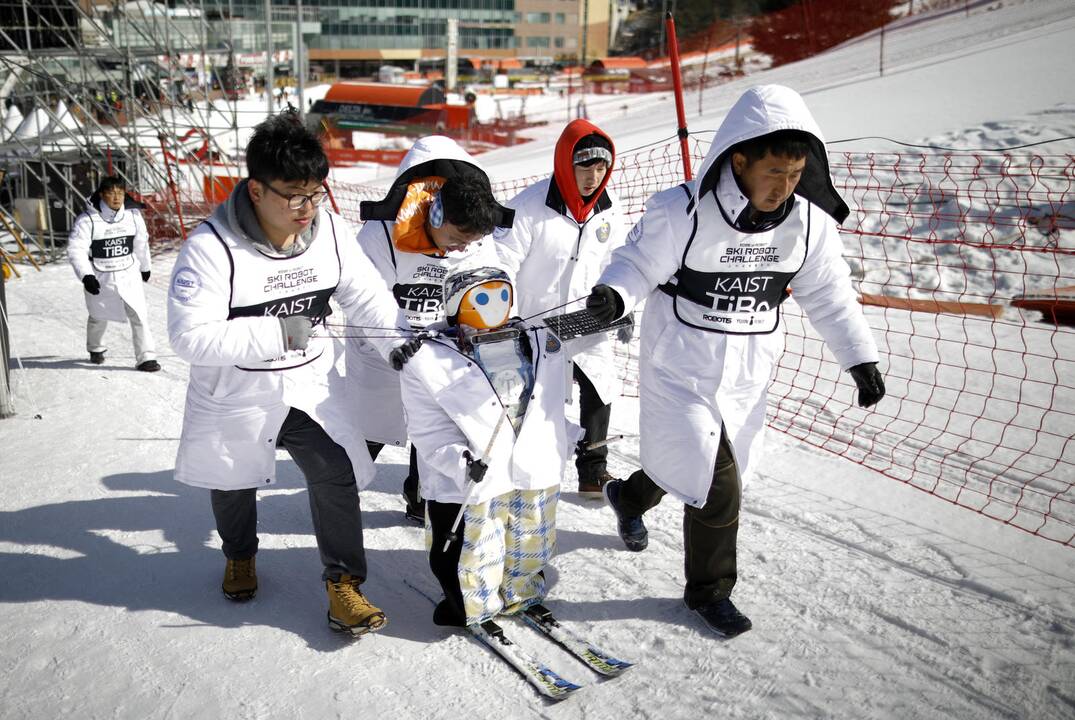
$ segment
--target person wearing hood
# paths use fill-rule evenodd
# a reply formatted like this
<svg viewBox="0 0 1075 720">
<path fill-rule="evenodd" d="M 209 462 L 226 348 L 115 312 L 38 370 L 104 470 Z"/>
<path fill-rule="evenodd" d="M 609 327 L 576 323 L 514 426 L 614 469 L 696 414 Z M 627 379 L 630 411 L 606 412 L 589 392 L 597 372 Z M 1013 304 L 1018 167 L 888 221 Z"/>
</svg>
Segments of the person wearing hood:
<svg viewBox="0 0 1075 720">
<path fill-rule="evenodd" d="M 490 234 L 496 227 L 511 227 L 512 212 L 498 203 L 492 193 L 489 178 L 479 164 L 450 137 L 429 136 L 418 139 L 402 160 L 397 175 L 383 200 L 361 202 L 360 217 L 365 222 L 358 236 L 358 243 L 393 293 L 410 326 L 417 331 L 444 319 L 442 284 L 447 274 L 459 268 L 496 264 L 497 257 Z M 385 444 L 403 446 L 407 438 L 398 374 L 362 336 L 375 333 L 356 330 L 348 340 L 347 375 L 351 392 L 360 406 L 377 408 L 376 412 L 364 414 L 359 420 L 369 443 L 370 455 L 375 459 Z M 416 450 L 412 445 L 408 475 L 404 482 L 405 517 L 414 522 L 425 523 L 425 515 L 419 479 Z"/>
<path fill-rule="evenodd" d="M 87 349 L 92 364 L 104 364 L 107 348 L 103 339 L 109 321 L 130 322 L 137 370 L 154 373 L 161 369 L 156 357 L 154 340 L 148 325 L 148 316 L 143 284 L 149 281 L 151 274 L 151 262 L 148 241 L 148 233 L 141 211 L 142 205 L 126 195 L 126 182 L 118 176 L 105 176 L 88 202 L 86 210 L 77 217 L 69 238 L 67 254 L 73 269 L 83 286 L 88 313 L 87 330 Z"/>
<path fill-rule="evenodd" d="M 283 113 L 257 125 L 245 151 L 249 176 L 234 188 L 228 200 L 191 233 L 176 258 L 170 285 L 168 328 L 172 347 L 191 367 L 175 473 L 178 482 L 210 489 L 210 500 L 226 561 L 222 591 L 230 601 L 252 599 L 258 587 L 254 558 L 258 549 L 256 491 L 275 483 L 276 447 L 286 448 L 305 477 L 328 602 L 329 628 L 356 636 L 384 627 L 386 617 L 359 589 L 367 577 L 358 489 L 371 482 L 375 471 L 337 366 L 343 346 L 322 329 L 332 298 L 362 326 L 386 328 L 370 342 L 385 359 L 401 350 L 408 326 L 379 275 L 353 241 L 353 230 L 343 219 L 322 207 L 329 164 L 317 136 L 303 127 L 295 113 Z"/>
<path fill-rule="evenodd" d="M 858 405 L 869 408 L 885 395 L 876 344 L 857 301 L 837 228 L 850 212 L 832 185 L 823 136 L 801 97 L 788 87 L 769 85 L 751 88 L 737 102 L 722 123 L 695 180 L 656 194 L 589 296 L 586 307 L 600 320 L 611 321 L 645 300 L 640 351 L 640 468 L 629 479 L 606 484 L 605 497 L 617 516 L 619 534 L 629 550 L 643 551 L 649 540 L 642 516 L 668 492 L 684 503 L 685 603 L 714 631 L 727 638 L 750 629 L 752 623 L 729 599 L 737 578 L 736 549 L 742 479 L 758 463 L 769 381 L 783 347 L 781 304 L 791 295 L 858 387 Z"/>
<path fill-rule="evenodd" d="M 620 203 L 608 186 L 616 154 L 611 138 L 588 120 L 580 119 L 567 124 L 555 147 L 553 176 L 527 187 L 507 204 L 516 211 L 512 230 L 497 233 L 497 250 L 505 267 L 514 275 L 518 291 L 519 315 L 525 318 L 559 314 L 573 300 L 584 298 L 609 262 L 612 251 L 624 244 L 626 229 Z M 612 478 L 606 468 L 607 446 L 588 450 L 586 446 L 606 440 L 616 379 L 612 342 L 604 333 L 574 352 L 569 368 L 579 388 L 579 417 L 586 434 L 575 456 L 579 494 L 599 497 L 604 484 Z M 629 327 L 620 339 L 630 340 Z"/>
</svg>

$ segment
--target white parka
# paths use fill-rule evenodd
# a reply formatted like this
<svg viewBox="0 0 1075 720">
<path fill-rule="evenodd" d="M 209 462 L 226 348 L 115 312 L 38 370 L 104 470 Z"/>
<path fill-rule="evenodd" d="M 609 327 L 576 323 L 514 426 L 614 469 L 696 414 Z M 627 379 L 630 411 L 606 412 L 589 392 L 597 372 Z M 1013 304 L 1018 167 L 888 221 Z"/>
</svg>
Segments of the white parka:
<svg viewBox="0 0 1075 720">
<path fill-rule="evenodd" d="M 693 183 L 660 192 L 647 203 L 646 212 L 599 280 L 618 291 L 628 311 L 645 299 L 640 352 L 640 448 L 642 468 L 661 487 L 688 504 L 701 508 L 710 487 L 722 425 L 728 434 L 741 475 L 749 472 L 760 447 L 766 407 L 766 393 L 775 364 L 783 350 L 783 326 L 778 320 L 775 331 L 759 334 L 732 334 L 690 327 L 678 318 L 672 297 L 655 288 L 672 280 L 681 265 L 691 238 L 716 250 L 739 234 L 722 216 L 721 207 L 733 217 L 747 204 L 730 172 L 717 162 L 736 143 L 783 129 L 803 130 L 817 138 L 817 151 L 808 156 L 807 166 L 816 179 L 820 170 L 829 190 L 818 202 L 842 205 L 828 180 L 822 135 L 800 96 L 788 88 L 772 85 L 748 89 L 725 118 Z M 791 281 L 793 295 L 843 369 L 879 359 L 875 343 L 858 304 L 834 219 L 800 195 L 799 184 L 792 216 L 810 228 L 801 264 Z M 800 225 L 786 220 L 773 232 Z"/>
<path fill-rule="evenodd" d="M 578 223 L 571 215 L 549 206 L 548 201 L 552 177 L 527 187 L 507 204 L 516 212 L 512 229 L 496 233 L 496 249 L 504 266 L 515 279 L 519 316 L 529 319 L 578 310 L 582 304 L 564 307 L 569 300 L 586 297 L 610 261 L 612 251 L 623 245 L 626 238 L 626 228 L 618 197 L 610 190 L 605 190 L 609 202 L 596 205 L 582 224 Z M 617 377 L 612 342 L 606 335 L 604 340 L 577 353 L 572 358 L 594 385 L 604 404 L 610 403 L 617 389 Z"/>
<path fill-rule="evenodd" d="M 88 312 L 94 319 L 127 322 L 124 302 L 139 316 L 144 327 L 148 327 L 146 303 L 141 272 L 152 271 L 147 228 L 137 204 L 129 200 L 117 211 L 113 211 L 95 193 L 88 203 L 85 211 L 77 217 L 69 237 L 67 255 L 76 277 L 80 280 L 87 275 L 95 275 L 101 286 L 99 294 L 84 293 Z M 133 232 L 133 248 L 131 262 L 123 269 L 112 271 L 96 269 L 90 257 L 91 242 L 111 230 L 122 233 Z"/>
<path fill-rule="evenodd" d="M 462 452 L 469 451 L 474 458 L 482 458 L 499 423 L 487 462 L 488 471 L 471 496 L 470 504 L 479 504 L 511 490 L 537 490 L 560 484 L 566 463 L 582 434 L 581 429 L 564 420 L 565 364 L 568 360 L 560 342 L 543 329 L 528 330 L 533 356 L 535 383 L 517 438 L 508 419 L 500 422 L 504 409 L 484 370 L 447 340 L 427 341 L 403 368 L 400 379 L 409 435 L 417 450 L 422 496 L 443 503 L 461 503 L 466 496 L 467 464 Z"/>
<path fill-rule="evenodd" d="M 290 408 L 298 408 L 316 421 L 348 452 L 360 489 L 373 480 L 374 468 L 337 367 L 342 365 L 342 343 L 327 336 L 323 329 L 316 330 L 304 352 L 316 360 L 284 370 L 247 371 L 239 367 L 285 356 L 286 348 L 278 316 L 230 317 L 232 263 L 264 264 L 266 274 L 287 263 L 263 255 L 223 223 L 219 212 L 189 235 L 175 262 L 169 297 L 168 335 L 176 354 L 191 364 L 183 427 L 176 465 L 176 479 L 189 485 L 226 490 L 261 487 L 274 483 L 276 438 Z M 332 296 L 353 320 L 367 326 L 406 328 L 406 323 L 379 275 L 354 243 L 354 230 L 343 219 L 320 208 L 313 238 L 304 253 L 312 253 L 319 242 L 340 277 Z M 384 333 L 370 341 L 383 358 L 401 342 L 399 334 Z M 209 226 L 209 222 L 241 251 L 230 252 Z"/>
<path fill-rule="evenodd" d="M 361 408 L 360 423 L 368 440 L 399 446 L 406 443 L 407 435 L 399 386 L 399 375 L 362 336 L 379 334 L 376 329 L 354 328 L 348 334 L 346 374 L 348 378 L 348 389 L 357 407 Z M 450 252 L 442 256 L 400 251 L 393 244 L 394 221 L 385 219 L 368 219 L 358 234 L 358 243 L 390 290 L 413 283 L 439 284 L 448 273 L 468 267 L 499 266 L 499 260 L 493 246 L 493 238 L 488 236 L 458 251 Z M 421 175 L 414 174 L 426 167 L 430 176 L 446 171 L 445 165 L 458 163 L 470 166 L 477 172 L 484 172 L 476 161 L 452 139 L 444 136 L 429 136 L 417 140 L 401 163 L 389 194 Z M 403 310 L 411 324 L 419 328 L 418 320 L 431 314 L 411 314 Z M 444 319 L 442 306 L 436 313 L 436 320 Z M 349 325 L 363 325 L 351 319 Z M 439 294 L 440 287 L 429 289 Z"/>
</svg>

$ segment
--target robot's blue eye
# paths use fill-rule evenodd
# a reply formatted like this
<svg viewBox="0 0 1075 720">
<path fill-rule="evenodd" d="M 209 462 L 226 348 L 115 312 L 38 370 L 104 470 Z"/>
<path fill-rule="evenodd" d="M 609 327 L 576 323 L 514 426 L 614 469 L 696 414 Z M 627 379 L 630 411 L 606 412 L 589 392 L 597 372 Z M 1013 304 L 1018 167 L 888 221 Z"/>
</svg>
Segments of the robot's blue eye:
<svg viewBox="0 0 1075 720">
<path fill-rule="evenodd" d="M 509 299 L 509 293 L 507 289 L 506 288 L 501 290 L 501 297 L 502 301 L 507 302 Z"/>
<path fill-rule="evenodd" d="M 490 299 L 489 296 L 486 292 L 479 292 L 475 297 L 475 302 L 479 305 L 487 305 Z"/>
</svg>

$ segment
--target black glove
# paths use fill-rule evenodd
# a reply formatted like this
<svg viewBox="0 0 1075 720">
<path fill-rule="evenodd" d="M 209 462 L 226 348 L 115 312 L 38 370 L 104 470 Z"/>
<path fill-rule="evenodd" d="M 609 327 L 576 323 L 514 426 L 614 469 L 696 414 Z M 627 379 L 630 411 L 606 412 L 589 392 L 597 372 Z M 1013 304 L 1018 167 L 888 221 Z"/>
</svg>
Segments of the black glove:
<svg viewBox="0 0 1075 720">
<path fill-rule="evenodd" d="M 82 277 L 82 282 L 86 291 L 87 292 L 92 295 L 98 295 L 100 292 L 100 284 L 98 279 L 93 274 L 89 274 Z"/>
<path fill-rule="evenodd" d="M 607 325 L 621 316 L 624 311 L 624 304 L 622 299 L 614 289 L 606 285 L 601 284 L 593 287 L 586 301 L 586 309 L 601 323 Z"/>
<path fill-rule="evenodd" d="M 630 343 L 634 336 L 634 331 L 635 327 L 633 321 L 632 323 L 625 325 L 617 330 L 617 338 L 620 343 L 626 344 Z"/>
<path fill-rule="evenodd" d="M 487 464 L 480 459 L 475 459 L 468 450 L 464 450 L 463 456 L 467 463 L 467 476 L 469 480 L 475 483 L 480 483 L 483 479 L 488 469 Z"/>
<path fill-rule="evenodd" d="M 858 406 L 865 408 L 871 407 L 882 399 L 885 394 L 885 387 L 882 375 L 877 368 L 877 362 L 868 362 L 851 367 L 849 371 L 858 388 Z"/>
<path fill-rule="evenodd" d="M 389 362 L 394 370 L 400 371 L 407 362 L 418 350 L 425 339 L 425 335 L 416 335 L 391 351 L 389 358 Z"/>
<path fill-rule="evenodd" d="M 149 280 L 151 275 L 151 271 L 141 271 L 141 276 L 144 283 L 148 283 Z"/>
<path fill-rule="evenodd" d="M 295 315 L 281 318 L 281 323 L 285 339 L 285 350 L 305 350 L 313 330 L 313 323 L 309 317 L 302 315 Z"/>
</svg>

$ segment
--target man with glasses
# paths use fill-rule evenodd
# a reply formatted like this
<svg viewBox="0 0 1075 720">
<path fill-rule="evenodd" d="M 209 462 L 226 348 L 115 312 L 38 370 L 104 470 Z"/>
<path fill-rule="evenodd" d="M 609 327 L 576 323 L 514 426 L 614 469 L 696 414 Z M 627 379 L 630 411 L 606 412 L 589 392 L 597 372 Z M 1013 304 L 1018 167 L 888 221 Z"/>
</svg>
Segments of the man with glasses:
<svg viewBox="0 0 1075 720">
<path fill-rule="evenodd" d="M 510 227 L 512 213 L 493 198 L 488 177 L 475 160 L 453 140 L 444 136 L 431 136 L 418 139 L 401 163 L 396 177 L 384 200 L 362 202 L 360 216 L 365 222 L 357 241 L 393 292 L 410 325 L 417 330 L 444 319 L 442 283 L 446 275 L 459 269 L 498 264 L 490 233 L 497 227 Z M 386 443 L 401 447 L 407 440 L 398 373 L 388 366 L 369 343 L 357 336 L 347 348 L 347 375 L 357 403 L 373 405 L 378 412 L 364 414 L 361 420 L 374 459 Z M 425 511 L 420 492 L 416 450 L 411 449 L 408 477 L 404 481 L 405 518 L 417 523 L 425 522 Z M 375 331 L 356 329 L 350 335 L 376 335 Z"/>
<path fill-rule="evenodd" d="M 151 268 L 147 229 L 140 211 L 142 205 L 127 196 L 124 179 L 116 176 L 107 176 L 101 180 L 97 190 L 90 198 L 86 210 L 76 218 L 68 243 L 68 258 L 84 289 L 88 313 L 87 330 L 87 348 L 91 364 L 104 364 L 107 348 L 103 341 L 108 321 L 129 322 L 131 327 L 136 369 L 145 372 L 155 372 L 161 369 L 156 357 L 154 341 L 149 327 L 143 284 L 149 281 Z"/>
<path fill-rule="evenodd" d="M 236 185 L 228 200 L 191 234 L 175 261 L 169 297 L 169 336 L 176 353 L 191 365 L 184 421 L 176 465 L 178 481 L 210 489 L 212 508 L 227 560 L 222 590 L 229 600 L 250 600 L 258 588 L 254 559 L 258 549 L 256 489 L 275 483 L 275 449 L 286 448 L 306 478 L 313 523 L 329 602 L 328 623 L 332 629 L 356 636 L 384 627 L 386 616 L 359 590 L 367 575 L 358 491 L 372 479 L 375 471 L 336 366 L 338 344 L 321 326 L 333 297 L 357 323 L 385 329 L 369 342 L 385 358 L 405 340 L 410 329 L 377 272 L 353 242 L 354 232 L 343 219 L 321 207 L 329 164 L 317 137 L 302 126 L 296 115 L 286 112 L 257 125 L 246 150 L 249 178 Z"/>
</svg>

